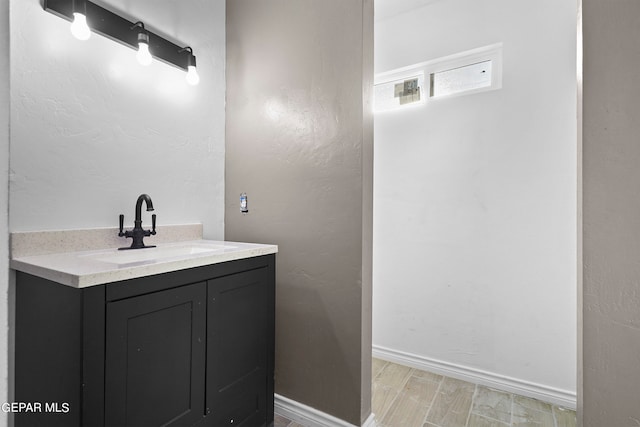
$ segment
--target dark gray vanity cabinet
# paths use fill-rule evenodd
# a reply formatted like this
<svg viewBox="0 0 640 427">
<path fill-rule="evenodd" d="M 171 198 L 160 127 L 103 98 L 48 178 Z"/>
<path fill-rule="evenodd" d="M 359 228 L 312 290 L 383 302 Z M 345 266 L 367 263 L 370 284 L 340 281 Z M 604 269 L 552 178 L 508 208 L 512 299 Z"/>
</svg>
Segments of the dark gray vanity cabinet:
<svg viewBox="0 0 640 427">
<path fill-rule="evenodd" d="M 110 426 L 138 426 L 142 425 L 167 426 L 193 425 L 201 419 L 204 413 L 205 382 L 206 304 L 206 283 L 198 283 L 113 302 L 107 304 L 106 319 L 105 400 L 105 425 Z"/>
<path fill-rule="evenodd" d="M 270 326 L 267 300 L 269 296 L 264 274 L 259 269 L 208 281 L 209 307 L 207 325 L 209 336 L 207 343 L 208 364 L 207 377 L 207 407 L 211 412 L 213 421 L 212 426 L 251 426 L 260 425 L 260 421 L 265 418 L 267 404 L 273 405 L 267 401 L 267 395 L 261 391 L 261 385 L 269 369 L 268 352 L 263 350 L 271 345 L 268 340 Z"/>
<path fill-rule="evenodd" d="M 18 272 L 16 290 L 16 402 L 42 402 L 42 411 L 16 413 L 16 426 L 244 426 L 268 426 L 273 423 L 274 355 L 275 255 L 267 255 L 79 289 L 53 283 L 48 280 Z"/>
</svg>

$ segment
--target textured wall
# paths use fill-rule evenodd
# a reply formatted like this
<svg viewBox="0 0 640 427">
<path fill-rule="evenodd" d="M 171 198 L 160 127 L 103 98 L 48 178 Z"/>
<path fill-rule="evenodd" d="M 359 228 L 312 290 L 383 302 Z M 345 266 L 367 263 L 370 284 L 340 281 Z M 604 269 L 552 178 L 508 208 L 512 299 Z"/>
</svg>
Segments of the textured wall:
<svg viewBox="0 0 640 427">
<path fill-rule="evenodd" d="M 640 407 L 637 400 L 640 395 L 640 297 L 640 186 L 640 143 L 640 86 L 637 79 L 640 66 L 640 2 L 633 0 L 606 2 L 595 0 L 583 0 L 584 73 L 583 88 L 583 238 L 584 263 L 583 304 L 583 426 L 588 427 L 640 425 Z"/>
<path fill-rule="evenodd" d="M 276 320 L 276 392 L 357 425 L 370 414 L 370 345 L 369 282 L 371 223 L 371 181 L 372 149 L 370 111 L 363 97 L 363 86 L 371 81 L 373 69 L 371 63 L 373 9 L 371 0 L 270 0 L 264 1 L 234 0 L 227 3 L 227 110 L 225 236 L 228 240 L 245 240 L 278 244 Z M 239 213 L 239 195 L 247 191 L 250 211 L 245 217 Z"/>
<path fill-rule="evenodd" d="M 559 398 L 568 405 L 575 398 L 576 358 L 576 3 L 547 0 L 532 2 L 504 0 L 480 2 L 472 0 L 446 0 L 376 23 L 376 74 L 495 43 L 503 42 L 503 82 L 501 90 L 428 101 L 425 106 L 375 116 L 374 267 L 374 345 L 464 367 L 502 381 L 503 376 L 544 398 Z"/>
<path fill-rule="evenodd" d="M 8 401 L 8 362 L 9 358 L 8 315 L 8 281 L 9 277 L 8 258 L 9 239 L 8 234 L 8 187 L 9 165 L 9 38 L 9 0 L 0 0 L 0 404 Z M 4 412 L 0 412 L 0 426 L 7 425 L 7 416 Z"/>
<path fill-rule="evenodd" d="M 374 23 L 372 18 L 375 4 L 374 0 L 363 0 L 362 39 L 362 63 L 363 77 L 362 81 L 363 101 L 363 118 L 362 123 L 363 137 L 362 160 L 362 259 L 361 344 L 362 353 L 361 362 L 361 420 L 366 420 L 372 410 L 371 403 L 372 396 L 371 381 L 371 360 L 370 356 L 372 345 L 373 255 L 373 198 L 374 138 L 373 113 L 374 53 Z"/>
<path fill-rule="evenodd" d="M 142 1 L 111 0 L 105 3 L 129 18 L 143 20 L 147 26 L 175 41 L 191 45 L 197 57 L 201 83 L 194 88 L 186 84 L 181 70 L 156 61 L 150 67 L 142 67 L 135 61 L 135 51 L 95 34 L 87 42 L 80 42 L 70 35 L 68 22 L 42 9 L 39 0 L 12 1 L 11 16 L 11 200 L 10 227 L 12 231 L 116 226 L 118 213 L 124 213 L 126 226 L 132 226 L 135 202 L 138 194 L 147 193 L 153 198 L 159 223 L 203 222 L 207 237 L 223 238 L 224 146 L 224 55 L 225 45 L 224 22 L 224 0 Z"/>
<path fill-rule="evenodd" d="M 0 342 L 7 343 L 6 316 L 14 311 L 11 302 L 7 303 L 6 180 L 10 179 L 10 206 L 9 219 L 11 231 L 116 226 L 118 213 L 124 213 L 126 226 L 132 227 L 136 197 L 144 191 L 152 196 L 160 224 L 203 222 L 205 237 L 223 238 L 224 168 L 224 110 L 225 0 L 192 0 L 177 2 L 166 0 L 112 0 L 103 2 L 131 18 L 140 18 L 151 28 L 173 40 L 191 44 L 196 54 L 201 81 L 198 87 L 187 86 L 181 71 L 160 62 L 144 68 L 137 64 L 134 51 L 95 34 L 85 43 L 71 37 L 68 22 L 43 10 L 39 0 L 11 0 L 10 27 L 8 0 L 0 0 L 0 93 L 0 308 Z M 7 400 L 7 353 L 12 354 L 10 341 L 0 358 L 0 403 Z M 8 153 L 7 122 L 10 104 L 11 172 L 7 172 Z M 6 95 L 10 51 L 11 101 Z M 0 426 L 4 416 L 0 411 Z"/>
</svg>

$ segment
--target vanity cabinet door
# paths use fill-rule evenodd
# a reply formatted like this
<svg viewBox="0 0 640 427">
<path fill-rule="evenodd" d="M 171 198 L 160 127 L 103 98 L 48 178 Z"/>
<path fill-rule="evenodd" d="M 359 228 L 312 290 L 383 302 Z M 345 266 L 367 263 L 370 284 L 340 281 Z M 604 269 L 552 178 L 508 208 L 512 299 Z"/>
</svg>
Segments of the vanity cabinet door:
<svg viewBox="0 0 640 427">
<path fill-rule="evenodd" d="M 202 420 L 204 413 L 206 330 L 206 283 L 198 283 L 108 303 L 106 309 L 105 414 L 105 426 L 188 426 Z"/>
<path fill-rule="evenodd" d="M 269 397 L 269 375 L 273 376 L 272 370 L 267 368 L 271 360 L 269 343 L 273 340 L 273 332 L 271 328 L 268 292 L 273 292 L 266 268 L 260 268 L 208 281 L 208 311 L 207 326 L 208 330 L 207 357 L 207 426 L 234 426 L 253 427 L 266 425 L 269 412 L 267 406 L 273 407 L 273 389 Z"/>
</svg>

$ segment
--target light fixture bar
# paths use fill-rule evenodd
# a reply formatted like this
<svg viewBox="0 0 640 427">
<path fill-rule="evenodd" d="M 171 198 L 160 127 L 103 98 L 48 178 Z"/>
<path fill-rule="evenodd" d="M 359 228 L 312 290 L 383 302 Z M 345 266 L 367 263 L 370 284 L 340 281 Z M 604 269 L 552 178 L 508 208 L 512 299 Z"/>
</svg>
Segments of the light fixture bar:
<svg viewBox="0 0 640 427">
<path fill-rule="evenodd" d="M 135 50 L 138 50 L 138 30 L 135 26 L 135 22 L 130 21 L 90 1 L 86 1 L 86 21 L 92 32 L 99 34 L 118 42 Z M 184 50 L 182 46 L 176 44 L 151 31 L 147 30 L 149 37 L 149 49 L 153 57 L 168 64 L 187 71 L 192 53 Z M 43 9 L 71 22 L 73 18 L 73 0 L 44 0 Z"/>
</svg>

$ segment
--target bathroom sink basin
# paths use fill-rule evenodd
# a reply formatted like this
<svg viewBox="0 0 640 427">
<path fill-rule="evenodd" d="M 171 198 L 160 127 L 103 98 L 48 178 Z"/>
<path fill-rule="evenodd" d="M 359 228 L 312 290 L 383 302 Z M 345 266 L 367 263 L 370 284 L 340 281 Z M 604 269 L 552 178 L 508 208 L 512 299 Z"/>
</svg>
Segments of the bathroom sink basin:
<svg viewBox="0 0 640 427">
<path fill-rule="evenodd" d="M 212 244 L 196 243 L 190 243 L 181 245 L 168 245 L 159 247 L 151 248 L 127 250 L 117 250 L 87 255 L 85 256 L 95 261 L 119 265 L 119 266 L 137 264 L 145 264 L 161 262 L 173 259 L 179 259 L 197 256 L 202 256 L 221 251 L 225 249 L 232 249 L 232 246 Z"/>
</svg>

